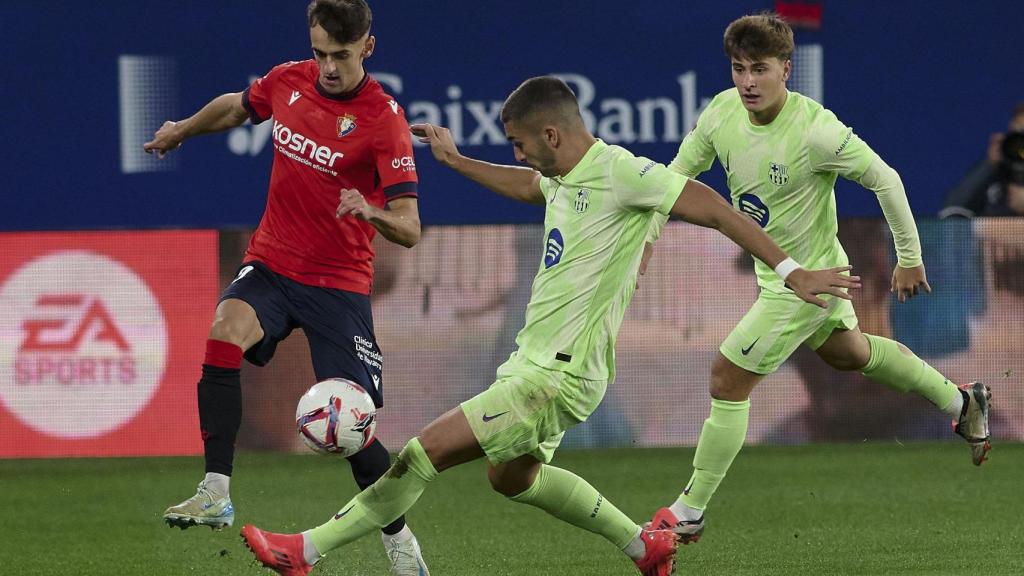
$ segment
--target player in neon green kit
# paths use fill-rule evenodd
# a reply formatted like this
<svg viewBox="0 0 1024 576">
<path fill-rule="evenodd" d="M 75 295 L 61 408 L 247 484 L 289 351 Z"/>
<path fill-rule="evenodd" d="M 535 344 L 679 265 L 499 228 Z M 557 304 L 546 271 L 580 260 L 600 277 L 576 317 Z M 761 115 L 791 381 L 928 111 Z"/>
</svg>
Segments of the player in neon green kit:
<svg viewBox="0 0 1024 576">
<path fill-rule="evenodd" d="M 540 77 L 527 80 L 509 96 L 502 109 L 502 120 L 517 159 L 531 168 L 495 165 L 461 156 L 447 130 L 426 124 L 412 127 L 442 163 L 500 194 L 527 202 L 546 204 L 544 253 L 533 287 L 524 327 L 517 337 L 518 350 L 497 370 L 497 380 L 490 388 L 434 421 L 406 445 L 389 472 L 323 525 L 299 535 L 273 534 L 248 525 L 241 532 L 258 559 L 281 574 L 306 575 L 321 554 L 376 530 L 409 509 L 439 472 L 486 455 L 491 486 L 514 501 L 535 506 L 570 524 L 601 535 L 631 557 L 644 575 L 668 575 L 672 569 L 676 538 L 671 532 L 646 530 L 635 524 L 581 477 L 548 464 L 566 429 L 586 419 L 600 402 L 614 374 L 614 343 L 633 290 L 654 214 L 671 213 L 692 222 L 717 229 L 770 264 L 779 265 L 788 259 L 761 229 L 727 204 L 715 191 L 651 161 L 595 139 L 585 127 L 573 92 L 557 77 Z M 820 271 L 792 270 L 787 279 L 802 299 L 825 306 L 814 294 L 846 295 L 841 287 L 856 287 L 858 278 L 843 275 L 849 266 Z"/>
<path fill-rule="evenodd" d="M 702 113 L 694 130 L 684 138 L 670 169 L 692 178 L 709 169 L 716 156 L 724 168 L 733 203 L 760 225 L 794 260 L 812 268 L 842 266 L 849 262 L 836 236 L 838 227 L 833 186 L 839 175 L 875 192 L 894 237 L 898 261 L 890 285 L 900 302 L 930 288 L 927 282 L 915 223 L 899 175 L 831 112 L 809 98 L 786 89 L 794 46 L 791 27 L 775 15 L 761 14 L 737 19 L 726 29 L 724 42 L 736 88 L 719 93 Z M 953 417 L 956 431 L 969 442 L 974 463 L 980 466 L 989 450 L 988 409 L 990 390 L 979 382 L 957 387 L 903 345 L 889 339 L 861 333 L 851 303 L 843 299 L 829 299 L 828 309 L 806 306 L 763 261 L 754 260 L 761 293 L 754 305 L 722 344 L 711 373 L 711 411 L 698 441 L 691 479 L 675 503 L 656 512 L 652 526 L 673 529 L 685 543 L 699 539 L 704 527 L 703 511 L 744 442 L 748 421 L 750 392 L 763 377 L 774 372 L 802 343 L 810 347 L 828 364 L 840 370 L 858 370 L 871 379 L 895 389 L 919 394 Z"/>
</svg>

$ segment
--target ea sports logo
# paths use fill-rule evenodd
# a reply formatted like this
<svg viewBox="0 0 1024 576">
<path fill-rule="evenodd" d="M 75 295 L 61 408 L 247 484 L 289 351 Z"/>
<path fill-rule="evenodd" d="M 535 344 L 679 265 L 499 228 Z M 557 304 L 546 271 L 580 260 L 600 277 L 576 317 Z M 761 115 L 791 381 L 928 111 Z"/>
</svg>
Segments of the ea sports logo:
<svg viewBox="0 0 1024 576">
<path fill-rule="evenodd" d="M 23 423 L 36 431 L 61 438 L 88 438 L 111 432 L 131 420 L 150 400 L 162 379 L 167 355 L 167 332 L 161 308 L 144 281 L 130 269 L 104 255 L 83 251 L 63 251 L 46 254 L 17 269 L 0 288 L 0 331 L 11 336 L 0 339 L 0 402 Z"/>
</svg>

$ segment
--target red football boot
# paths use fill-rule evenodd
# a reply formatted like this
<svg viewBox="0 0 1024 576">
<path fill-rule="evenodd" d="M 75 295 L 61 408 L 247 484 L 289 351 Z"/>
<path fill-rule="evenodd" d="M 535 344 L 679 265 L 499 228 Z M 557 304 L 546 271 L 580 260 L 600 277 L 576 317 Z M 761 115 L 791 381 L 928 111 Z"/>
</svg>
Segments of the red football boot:
<svg viewBox="0 0 1024 576">
<path fill-rule="evenodd" d="M 669 508 L 665 507 L 658 510 L 648 527 L 653 530 L 670 530 L 676 534 L 684 545 L 699 541 L 704 530 L 704 519 L 703 514 L 699 519 L 691 521 L 679 520 Z"/>
<path fill-rule="evenodd" d="M 658 530 L 642 529 L 641 537 L 646 547 L 646 552 L 643 558 L 635 562 L 638 569 L 643 576 L 670 576 L 674 570 L 674 556 L 679 538 L 669 530 Z"/>
<path fill-rule="evenodd" d="M 241 535 L 246 545 L 263 565 L 275 571 L 282 576 L 306 576 L 313 567 L 305 561 L 303 550 L 303 534 L 279 534 L 261 530 L 253 525 L 247 523 L 241 530 Z"/>
</svg>

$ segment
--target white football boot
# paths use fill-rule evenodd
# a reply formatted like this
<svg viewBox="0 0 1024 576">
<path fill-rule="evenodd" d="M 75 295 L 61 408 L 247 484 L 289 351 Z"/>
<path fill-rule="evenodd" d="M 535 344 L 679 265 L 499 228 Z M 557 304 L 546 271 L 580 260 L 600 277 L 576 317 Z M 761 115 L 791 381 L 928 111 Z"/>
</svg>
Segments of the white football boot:
<svg viewBox="0 0 1024 576">
<path fill-rule="evenodd" d="M 162 516 L 170 527 L 178 526 L 183 530 L 191 526 L 208 526 L 216 530 L 232 526 L 234 518 L 234 509 L 229 497 L 223 497 L 210 491 L 207 487 L 206 482 L 204 481 L 199 483 L 196 494 L 182 503 L 168 508 Z"/>
<path fill-rule="evenodd" d="M 382 534 L 386 552 L 391 564 L 391 572 L 393 576 L 429 576 L 429 571 L 422 556 L 421 550 L 415 537 L 400 541 Z"/>
<path fill-rule="evenodd" d="M 954 431 L 968 442 L 971 449 L 973 463 L 979 467 L 987 458 L 987 454 L 991 448 L 989 440 L 989 412 L 992 394 L 990 388 L 979 382 L 974 382 L 958 387 L 964 392 L 965 400 L 959 419 L 953 422 Z"/>
</svg>

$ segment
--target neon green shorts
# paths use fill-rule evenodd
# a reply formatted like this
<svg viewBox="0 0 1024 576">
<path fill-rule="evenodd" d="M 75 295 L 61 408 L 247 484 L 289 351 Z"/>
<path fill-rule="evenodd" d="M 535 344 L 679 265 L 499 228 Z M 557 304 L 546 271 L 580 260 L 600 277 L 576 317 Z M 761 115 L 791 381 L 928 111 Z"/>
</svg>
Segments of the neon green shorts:
<svg viewBox="0 0 1024 576">
<path fill-rule="evenodd" d="M 759 374 L 772 374 L 802 344 L 807 344 L 812 350 L 819 348 L 836 329 L 852 329 L 857 327 L 858 321 L 850 301 L 825 295 L 820 297 L 829 303 L 829 309 L 823 309 L 803 301 L 793 294 L 779 294 L 762 290 L 758 299 L 721 345 L 720 352 L 734 364 L 746 370 Z"/>
<path fill-rule="evenodd" d="M 513 353 L 508 360 L 498 368 L 496 381 L 485 391 L 462 403 L 461 407 L 478 441 L 492 464 L 500 464 L 529 454 L 544 463 L 550 462 L 567 429 L 586 420 L 602 401 L 608 381 L 585 380 L 567 373 L 543 368 Z"/>
</svg>

